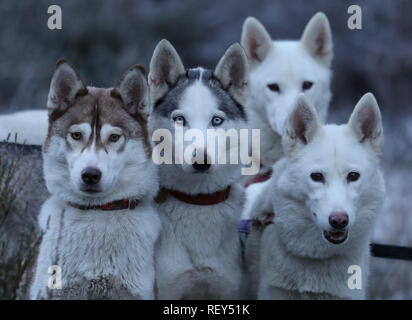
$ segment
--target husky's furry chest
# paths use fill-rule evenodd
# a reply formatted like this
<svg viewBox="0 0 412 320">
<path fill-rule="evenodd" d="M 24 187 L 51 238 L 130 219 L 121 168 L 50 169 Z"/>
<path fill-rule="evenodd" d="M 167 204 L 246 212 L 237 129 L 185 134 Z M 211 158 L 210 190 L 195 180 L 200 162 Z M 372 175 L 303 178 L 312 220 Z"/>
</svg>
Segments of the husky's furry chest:
<svg viewBox="0 0 412 320">
<path fill-rule="evenodd" d="M 259 292 L 259 298 L 264 299 L 302 299 L 316 300 L 319 299 L 365 299 L 365 294 L 366 280 L 368 276 L 368 266 L 369 254 L 367 250 L 362 250 L 364 246 L 360 247 L 353 245 L 347 254 L 323 259 L 298 256 L 288 251 L 285 246 L 279 238 L 277 227 L 276 225 L 270 225 L 265 230 L 262 236 L 261 247 L 265 252 L 261 254 L 260 268 L 261 280 Z M 354 265 L 359 266 L 363 272 L 362 277 L 362 290 L 356 289 L 351 289 L 348 285 L 349 277 L 348 268 Z"/>
<path fill-rule="evenodd" d="M 197 299 L 201 298 L 222 299 L 238 298 L 241 273 L 240 265 L 241 261 L 239 240 L 236 226 L 240 216 L 240 212 L 243 199 L 243 189 L 239 186 L 232 186 L 232 191 L 228 199 L 224 202 L 210 206 L 200 206 L 184 203 L 172 197 L 157 207 L 162 221 L 162 232 L 157 244 L 156 261 L 158 295 L 159 299 Z"/>
<path fill-rule="evenodd" d="M 43 226 L 47 228 L 41 245 L 37 269 L 37 275 L 31 294 L 33 298 L 99 298 L 134 298 L 149 299 L 153 298 L 154 271 L 153 267 L 153 248 L 160 229 L 160 221 L 157 214 L 149 204 L 142 203 L 133 210 L 99 211 L 95 210 L 80 210 L 63 204 L 56 198 L 52 197 L 43 206 L 40 219 Z M 61 271 L 62 289 L 49 290 L 47 286 L 49 277 L 48 268 L 53 265 L 57 265 Z M 47 225 L 44 224 L 47 219 Z"/>
</svg>

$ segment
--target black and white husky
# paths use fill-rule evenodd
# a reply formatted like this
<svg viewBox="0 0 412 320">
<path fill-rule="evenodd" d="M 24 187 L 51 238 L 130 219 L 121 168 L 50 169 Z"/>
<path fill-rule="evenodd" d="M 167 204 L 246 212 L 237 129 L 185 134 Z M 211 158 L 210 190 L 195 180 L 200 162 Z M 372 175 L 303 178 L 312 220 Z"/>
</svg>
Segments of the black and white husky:
<svg viewBox="0 0 412 320">
<path fill-rule="evenodd" d="M 243 199 L 243 188 L 237 184 L 241 173 L 241 164 L 213 163 L 211 149 L 201 143 L 199 138 L 193 143 L 185 148 L 190 160 L 177 163 L 159 165 L 159 178 L 161 189 L 158 209 L 162 222 L 162 231 L 156 250 L 156 276 L 158 299 L 233 299 L 238 297 L 241 280 L 241 260 L 237 224 L 240 216 Z M 239 129 L 247 126 L 244 106 L 248 93 L 248 65 L 247 58 L 242 48 L 237 44 L 231 46 L 221 59 L 214 71 L 199 68 L 185 70 L 181 60 L 174 48 L 168 41 L 162 40 L 156 47 L 150 65 L 149 83 L 153 107 L 149 120 L 149 131 L 153 137 L 158 129 L 165 129 L 171 132 L 172 147 L 177 147 L 176 137 L 178 127 L 185 135 L 190 129 L 203 133 L 210 129 Z M 155 143 L 155 148 L 160 144 L 160 140 Z"/>
<path fill-rule="evenodd" d="M 47 187 L 51 195 L 40 210 L 39 223 L 45 233 L 41 244 L 34 281 L 30 293 L 32 299 L 67 298 L 133 298 L 154 299 L 154 245 L 160 231 L 160 220 L 152 205 L 152 200 L 158 189 L 157 170 L 151 159 L 151 148 L 147 133 L 147 121 L 149 106 L 149 96 L 146 75 L 143 67 L 135 66 L 130 68 L 113 89 L 86 87 L 74 67 L 64 60 L 57 62 L 48 97 L 49 124 L 48 135 L 43 148 L 44 172 Z"/>
</svg>

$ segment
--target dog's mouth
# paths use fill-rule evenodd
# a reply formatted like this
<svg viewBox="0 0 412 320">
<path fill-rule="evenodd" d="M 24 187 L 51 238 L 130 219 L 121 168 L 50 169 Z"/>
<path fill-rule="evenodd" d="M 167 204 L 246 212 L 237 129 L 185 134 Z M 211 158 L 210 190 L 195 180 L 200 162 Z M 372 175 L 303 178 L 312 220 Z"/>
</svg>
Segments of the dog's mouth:
<svg viewBox="0 0 412 320">
<path fill-rule="evenodd" d="M 344 242 L 347 239 L 348 235 L 348 231 L 326 231 L 326 229 L 323 233 L 324 236 L 326 240 L 333 244 L 340 244 Z"/>
<path fill-rule="evenodd" d="M 88 185 L 83 185 L 80 187 L 80 191 L 81 191 L 88 194 L 94 194 L 99 193 L 101 192 L 100 188 L 96 187 L 86 186 Z"/>
</svg>

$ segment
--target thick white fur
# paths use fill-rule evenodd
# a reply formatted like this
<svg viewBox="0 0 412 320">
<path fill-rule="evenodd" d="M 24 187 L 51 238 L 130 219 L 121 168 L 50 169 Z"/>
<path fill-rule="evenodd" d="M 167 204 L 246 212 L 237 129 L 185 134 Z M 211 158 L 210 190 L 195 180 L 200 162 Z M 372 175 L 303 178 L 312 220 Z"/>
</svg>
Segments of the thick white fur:
<svg viewBox="0 0 412 320">
<path fill-rule="evenodd" d="M 17 143 L 24 143 L 28 145 L 42 145 L 44 142 L 47 135 L 48 125 L 48 117 L 47 110 L 29 110 L 8 114 L 0 115 L 0 142 L 5 141 L 10 133 L 9 142 L 15 142 L 16 133 L 17 135 Z"/>
<path fill-rule="evenodd" d="M 269 210 L 275 213 L 274 223 L 266 227 L 262 233 L 255 228 L 249 238 L 246 253 L 251 286 L 259 299 L 361 299 L 365 297 L 369 268 L 369 248 L 370 236 L 375 218 L 383 201 L 384 193 L 384 182 L 378 165 L 383 136 L 379 109 L 372 95 L 367 93 L 358 103 L 347 125 L 320 125 L 317 119 L 312 117 L 315 112 L 306 99 L 301 97 L 299 102 L 307 107 L 301 114 L 305 129 L 304 134 L 307 144 L 302 143 L 302 135 L 296 133 L 290 120 L 283 140 L 286 156 L 273 166 L 273 177 L 267 182 L 260 185 L 261 191 L 257 199 L 253 199 L 253 203 L 260 204 L 252 210 L 256 219 L 262 219 L 261 214 Z M 323 237 L 323 230 L 331 230 L 327 217 L 334 211 L 346 211 L 349 217 L 348 236 L 345 242 L 337 245 L 329 242 Z M 352 265 L 359 265 L 362 271 L 362 290 L 348 288 L 348 268 Z M 310 177 L 311 172 L 323 172 L 326 183 L 313 182 Z M 356 171 L 361 174 L 358 181 L 348 183 L 345 178 L 349 171 Z M 264 202 L 264 198 L 270 198 L 270 202 Z"/>
<path fill-rule="evenodd" d="M 272 41 L 270 36 L 261 23 L 254 18 L 247 18 L 243 26 L 241 43 L 248 55 L 251 68 L 250 79 L 250 94 L 246 109 L 249 114 L 249 120 L 252 128 L 257 128 L 261 130 L 261 162 L 266 170 L 282 157 L 281 139 L 287 118 L 292 110 L 295 99 L 302 90 L 303 81 L 313 81 L 313 87 L 304 91 L 317 110 L 319 117 L 322 122 L 326 121 L 327 112 L 331 96 L 330 86 L 331 78 L 331 71 L 330 66 L 333 55 L 331 31 L 327 17 L 322 13 L 317 13 L 308 23 L 299 41 Z M 271 91 L 266 85 L 277 82 L 280 89 L 280 93 Z M 317 44 L 322 44 L 321 50 L 316 51 Z"/>
<path fill-rule="evenodd" d="M 103 278 L 110 281 L 107 288 L 101 289 L 109 295 L 103 298 L 127 299 L 154 299 L 154 278 L 153 257 L 154 245 L 160 230 L 160 221 L 149 201 L 144 201 L 136 209 L 105 212 L 96 210 L 82 211 L 63 204 L 59 197 L 53 196 L 43 205 L 39 221 L 46 230 L 40 249 L 34 283 L 31 288 L 31 299 L 69 298 L 76 299 L 85 299 L 90 298 L 88 291 L 92 282 Z M 50 276 L 47 269 L 52 265 L 58 265 L 62 270 L 62 290 L 51 290 L 47 287 Z M 92 295 L 93 298 L 102 298 L 101 296 Z"/>
<path fill-rule="evenodd" d="M 160 231 L 160 220 L 151 203 L 158 187 L 156 168 L 150 159 L 145 159 L 142 142 L 129 142 L 121 158 L 113 163 L 121 168 L 117 182 L 103 198 L 88 199 L 79 195 L 70 182 L 70 176 L 66 162 L 65 140 L 53 136 L 48 153 L 44 155 L 44 170 L 47 186 L 52 195 L 43 206 L 39 218 L 39 225 L 45 233 L 41 244 L 34 281 L 31 288 L 31 299 L 68 298 L 88 298 L 88 289 L 91 283 L 105 277 L 115 289 L 110 291 L 108 298 L 129 298 L 154 299 L 154 263 L 153 259 L 154 245 Z M 67 205 L 67 200 L 79 203 L 103 204 L 111 201 L 125 198 L 142 200 L 134 210 L 105 211 L 93 210 L 83 211 Z M 50 275 L 47 268 L 52 265 L 59 265 L 62 270 L 62 290 L 49 290 L 47 286 Z"/>
<path fill-rule="evenodd" d="M 229 199 L 222 203 L 211 206 L 197 206 L 184 203 L 171 197 L 164 203 L 157 206 L 162 220 L 162 232 L 156 249 L 156 280 L 159 299 L 234 299 L 239 298 L 239 294 L 241 278 L 241 267 L 239 240 L 236 226 L 238 221 L 243 198 L 243 188 L 238 185 L 233 185 Z"/>
</svg>

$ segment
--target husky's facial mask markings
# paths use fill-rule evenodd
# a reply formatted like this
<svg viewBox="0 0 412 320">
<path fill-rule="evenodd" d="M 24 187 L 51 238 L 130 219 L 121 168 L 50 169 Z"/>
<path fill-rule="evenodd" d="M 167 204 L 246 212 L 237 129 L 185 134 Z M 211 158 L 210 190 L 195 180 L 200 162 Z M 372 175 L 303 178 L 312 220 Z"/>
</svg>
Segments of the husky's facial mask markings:
<svg viewBox="0 0 412 320">
<path fill-rule="evenodd" d="M 190 69 L 186 72 L 179 57 L 173 48 L 164 42 L 160 42 L 156 48 L 152 59 L 149 80 L 153 104 L 153 112 L 150 118 L 150 131 L 152 135 L 157 129 L 165 129 L 173 134 L 172 141 L 167 141 L 173 151 L 180 150 L 185 153 L 184 161 L 177 161 L 172 165 L 160 166 L 160 170 L 169 171 L 168 175 L 175 174 L 190 180 L 196 179 L 193 173 L 201 174 L 207 185 L 210 178 L 215 183 L 217 177 L 211 177 L 212 174 L 225 171 L 229 181 L 222 179 L 221 183 L 222 187 L 235 181 L 241 168 L 238 164 L 221 164 L 214 158 L 212 162 L 211 151 L 203 139 L 197 137 L 193 143 L 174 138 L 177 136 L 177 128 L 184 134 L 191 129 L 193 133 L 199 132 L 198 136 L 206 138 L 210 129 L 236 129 L 247 128 L 245 111 L 243 107 L 248 93 L 248 66 L 246 57 L 239 45 L 231 46 L 218 64 L 214 72 L 202 68 Z M 228 143 L 225 152 L 230 153 L 230 144 Z M 156 145 L 160 143 L 159 139 L 154 139 Z M 184 143 L 184 145 L 176 145 L 176 143 Z M 219 153 L 213 152 L 214 156 Z"/>
<path fill-rule="evenodd" d="M 295 99 L 303 91 L 315 107 L 318 113 L 320 122 L 324 122 L 326 118 L 331 95 L 330 89 L 331 73 L 330 67 L 333 55 L 333 48 L 331 32 L 328 20 L 323 13 L 317 13 L 307 24 L 300 41 L 273 41 L 261 23 L 254 18 L 247 18 L 243 26 L 241 40 L 242 45 L 246 50 L 251 68 L 250 82 L 251 92 L 247 105 L 247 109 L 250 113 L 250 119 L 252 127 L 261 129 L 262 139 L 262 164 L 269 167 L 282 156 L 280 138 L 283 133 L 287 119 L 293 108 Z"/>
<path fill-rule="evenodd" d="M 67 62 L 58 62 L 52 81 L 48 100 L 49 120 L 49 132 L 44 146 L 45 158 L 45 164 L 48 168 L 56 166 L 64 166 L 66 178 L 62 179 L 62 174 L 55 178 L 52 173 L 46 180 L 50 188 L 60 188 L 70 198 L 80 198 L 86 201 L 96 201 L 116 194 L 115 189 L 125 184 L 135 169 L 127 159 L 128 155 L 137 157 L 132 163 L 144 163 L 151 149 L 148 139 L 146 120 L 148 116 L 148 93 L 143 88 L 146 76 L 140 67 L 133 67 L 120 81 L 114 89 L 86 88 L 76 71 Z M 130 152 L 133 148 L 145 150 L 143 154 Z M 122 191 L 126 194 L 137 189 Z M 129 171 L 130 174 L 124 174 L 124 170 Z"/>
<path fill-rule="evenodd" d="M 236 228 L 243 199 L 243 188 L 236 184 L 240 177 L 241 171 L 241 164 L 221 164 L 211 162 L 211 145 L 201 144 L 197 138 L 193 145 L 188 145 L 190 161 L 186 162 L 159 165 L 160 183 L 163 191 L 158 207 L 163 224 L 162 232 L 156 249 L 156 262 L 158 297 L 164 299 L 234 299 L 238 297 L 241 278 L 241 263 L 239 242 Z M 226 52 L 213 72 L 200 68 L 185 70 L 177 52 L 168 41 L 162 40 L 155 49 L 150 66 L 149 83 L 154 107 L 149 119 L 149 130 L 151 134 L 160 128 L 166 129 L 170 133 L 168 144 L 174 144 L 176 135 L 194 130 L 206 137 L 206 131 L 215 128 L 238 130 L 242 128 L 247 128 L 246 113 L 243 106 L 248 96 L 248 64 L 246 56 L 240 45 L 232 45 Z M 154 145 L 160 144 L 160 140 L 154 139 Z M 173 151 L 180 149 L 173 146 Z"/>
<path fill-rule="evenodd" d="M 147 122 L 149 111 L 149 97 L 146 73 L 141 66 L 133 66 L 126 72 L 114 88 L 100 88 L 86 87 L 74 67 L 65 60 L 58 60 L 52 79 L 48 100 L 49 124 L 48 134 L 43 150 L 45 184 L 52 195 L 42 207 L 39 217 L 39 224 L 45 233 L 41 243 L 36 272 L 30 294 L 32 299 L 43 298 L 85 299 L 96 298 L 125 299 L 129 298 L 154 299 L 154 246 L 160 231 L 160 219 L 151 204 L 158 190 L 157 168 L 151 161 L 151 146 L 148 141 Z M 58 265 L 62 272 L 62 287 L 59 291 L 48 288 L 49 273 L 48 268 L 52 265 Z"/>
<path fill-rule="evenodd" d="M 214 91 L 203 84 L 213 79 L 210 71 L 200 68 L 188 70 L 187 80 L 194 82 L 186 87 L 184 92 L 179 93 L 180 89 L 176 89 L 179 101 L 167 101 L 171 105 L 166 107 L 166 103 L 161 97 L 154 109 L 164 113 L 166 117 L 170 117 L 171 125 L 153 130 L 152 140 L 155 144 L 152 155 L 153 161 L 157 164 L 180 164 L 186 173 L 211 173 L 220 168 L 214 164 L 222 165 L 233 164 L 238 165 L 240 161 L 245 166 L 242 170 L 242 174 L 246 175 L 257 174 L 259 169 L 260 149 L 260 137 L 258 128 L 252 131 L 251 140 L 251 156 L 249 156 L 249 129 L 234 129 L 229 125 L 234 119 L 239 118 L 245 120 L 246 116 L 241 106 L 219 87 L 215 87 Z M 239 85 L 240 89 L 243 85 L 247 90 L 247 81 Z M 172 90 L 171 95 L 176 93 Z M 169 131 L 172 127 L 173 133 Z"/>
<path fill-rule="evenodd" d="M 252 232 L 247 251 L 249 269 L 252 279 L 257 273 L 259 278 L 252 281 L 259 284 L 258 297 L 263 299 L 310 298 L 363 298 L 365 294 L 366 281 L 368 274 L 369 244 L 373 223 L 382 204 L 385 190 L 383 178 L 379 168 L 379 158 L 383 143 L 383 131 L 380 111 L 374 96 L 368 93 L 360 99 L 346 125 L 321 125 L 314 107 L 303 94 L 298 97 L 294 109 L 288 119 L 282 141 L 285 157 L 273 165 L 273 177 L 262 185 L 261 191 L 252 202 L 257 206 L 250 208 L 256 218 L 263 219 L 265 212 L 275 212 L 274 222 L 261 233 L 260 249 L 257 241 L 260 237 L 258 232 Z M 360 265 L 362 270 L 362 290 L 350 290 L 347 286 L 347 270 L 350 265 Z"/>
</svg>

